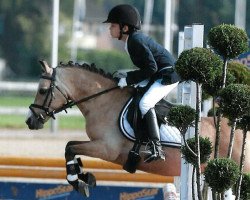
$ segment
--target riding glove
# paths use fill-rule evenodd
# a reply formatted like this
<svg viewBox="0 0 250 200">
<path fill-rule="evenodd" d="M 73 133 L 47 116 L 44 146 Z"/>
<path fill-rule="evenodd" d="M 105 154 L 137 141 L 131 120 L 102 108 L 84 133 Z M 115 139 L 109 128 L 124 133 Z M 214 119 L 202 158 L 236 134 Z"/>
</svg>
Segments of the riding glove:
<svg viewBox="0 0 250 200">
<path fill-rule="evenodd" d="M 120 78 L 119 83 L 118 81 L 118 86 L 121 88 L 125 87 L 126 86 L 127 86 L 126 78 Z"/>
<path fill-rule="evenodd" d="M 122 72 L 118 71 L 113 75 L 115 78 L 120 78 L 118 79 L 122 78 L 126 78 L 127 77 L 127 73 L 126 72 Z"/>
</svg>

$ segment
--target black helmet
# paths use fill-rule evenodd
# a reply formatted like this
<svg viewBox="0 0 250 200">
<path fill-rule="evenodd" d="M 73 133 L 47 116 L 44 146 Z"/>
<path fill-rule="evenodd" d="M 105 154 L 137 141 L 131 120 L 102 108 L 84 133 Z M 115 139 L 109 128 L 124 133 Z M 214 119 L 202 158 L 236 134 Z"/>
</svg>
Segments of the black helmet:
<svg viewBox="0 0 250 200">
<path fill-rule="evenodd" d="M 102 23 L 115 23 L 129 25 L 137 29 L 140 29 L 141 27 L 141 21 L 139 11 L 133 6 L 126 4 L 121 4 L 123 5 L 118 5 L 111 9 L 111 11 L 109 12 L 107 20 Z"/>
</svg>

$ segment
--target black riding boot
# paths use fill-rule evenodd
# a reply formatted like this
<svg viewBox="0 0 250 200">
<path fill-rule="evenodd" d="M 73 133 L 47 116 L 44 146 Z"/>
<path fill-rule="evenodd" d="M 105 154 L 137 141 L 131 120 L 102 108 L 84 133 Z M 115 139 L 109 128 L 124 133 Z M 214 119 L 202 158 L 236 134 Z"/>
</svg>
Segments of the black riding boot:
<svg viewBox="0 0 250 200">
<path fill-rule="evenodd" d="M 148 135 L 150 142 L 147 144 L 148 148 L 145 152 L 147 154 L 149 154 L 144 157 L 144 162 L 146 162 L 148 163 L 154 160 L 159 160 L 157 159 L 165 160 L 165 155 L 160 142 L 160 136 L 159 129 L 157 121 L 156 113 L 154 108 L 151 108 L 146 114 L 144 117 L 145 117 L 148 127 Z"/>
</svg>

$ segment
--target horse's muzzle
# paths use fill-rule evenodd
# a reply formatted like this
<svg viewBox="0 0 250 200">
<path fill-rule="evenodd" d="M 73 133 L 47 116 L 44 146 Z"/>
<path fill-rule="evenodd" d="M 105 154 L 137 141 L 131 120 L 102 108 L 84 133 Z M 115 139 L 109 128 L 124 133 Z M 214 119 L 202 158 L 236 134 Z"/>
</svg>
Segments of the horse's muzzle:
<svg viewBox="0 0 250 200">
<path fill-rule="evenodd" d="M 28 118 L 27 117 L 26 124 L 28 125 L 29 129 L 34 130 L 42 129 L 44 125 L 41 121 L 31 116 Z"/>
</svg>

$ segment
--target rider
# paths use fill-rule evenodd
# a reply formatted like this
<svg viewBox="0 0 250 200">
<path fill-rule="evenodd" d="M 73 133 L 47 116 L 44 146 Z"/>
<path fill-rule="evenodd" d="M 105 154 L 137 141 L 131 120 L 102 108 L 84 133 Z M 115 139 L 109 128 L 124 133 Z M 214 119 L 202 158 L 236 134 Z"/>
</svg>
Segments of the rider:
<svg viewBox="0 0 250 200">
<path fill-rule="evenodd" d="M 149 140 L 147 154 L 144 159 L 144 162 L 150 162 L 158 159 L 165 160 L 165 155 L 161 147 L 159 130 L 155 110 L 155 104 L 168 94 L 176 87 L 179 81 L 179 77 L 175 71 L 173 65 L 174 67 L 175 60 L 171 54 L 166 49 L 149 37 L 138 31 L 141 29 L 141 21 L 139 12 L 135 7 L 127 4 L 116 5 L 109 13 L 107 20 L 103 23 L 110 23 L 110 33 L 112 37 L 122 41 L 125 43 L 125 50 L 129 55 L 133 63 L 138 69 L 138 70 L 126 72 L 125 77 L 120 78 L 118 85 L 122 88 L 128 85 L 137 84 L 145 80 L 152 81 L 151 85 L 143 96 L 139 103 L 139 108 L 143 117 L 145 118 L 148 125 L 149 132 L 148 134 Z"/>
</svg>

